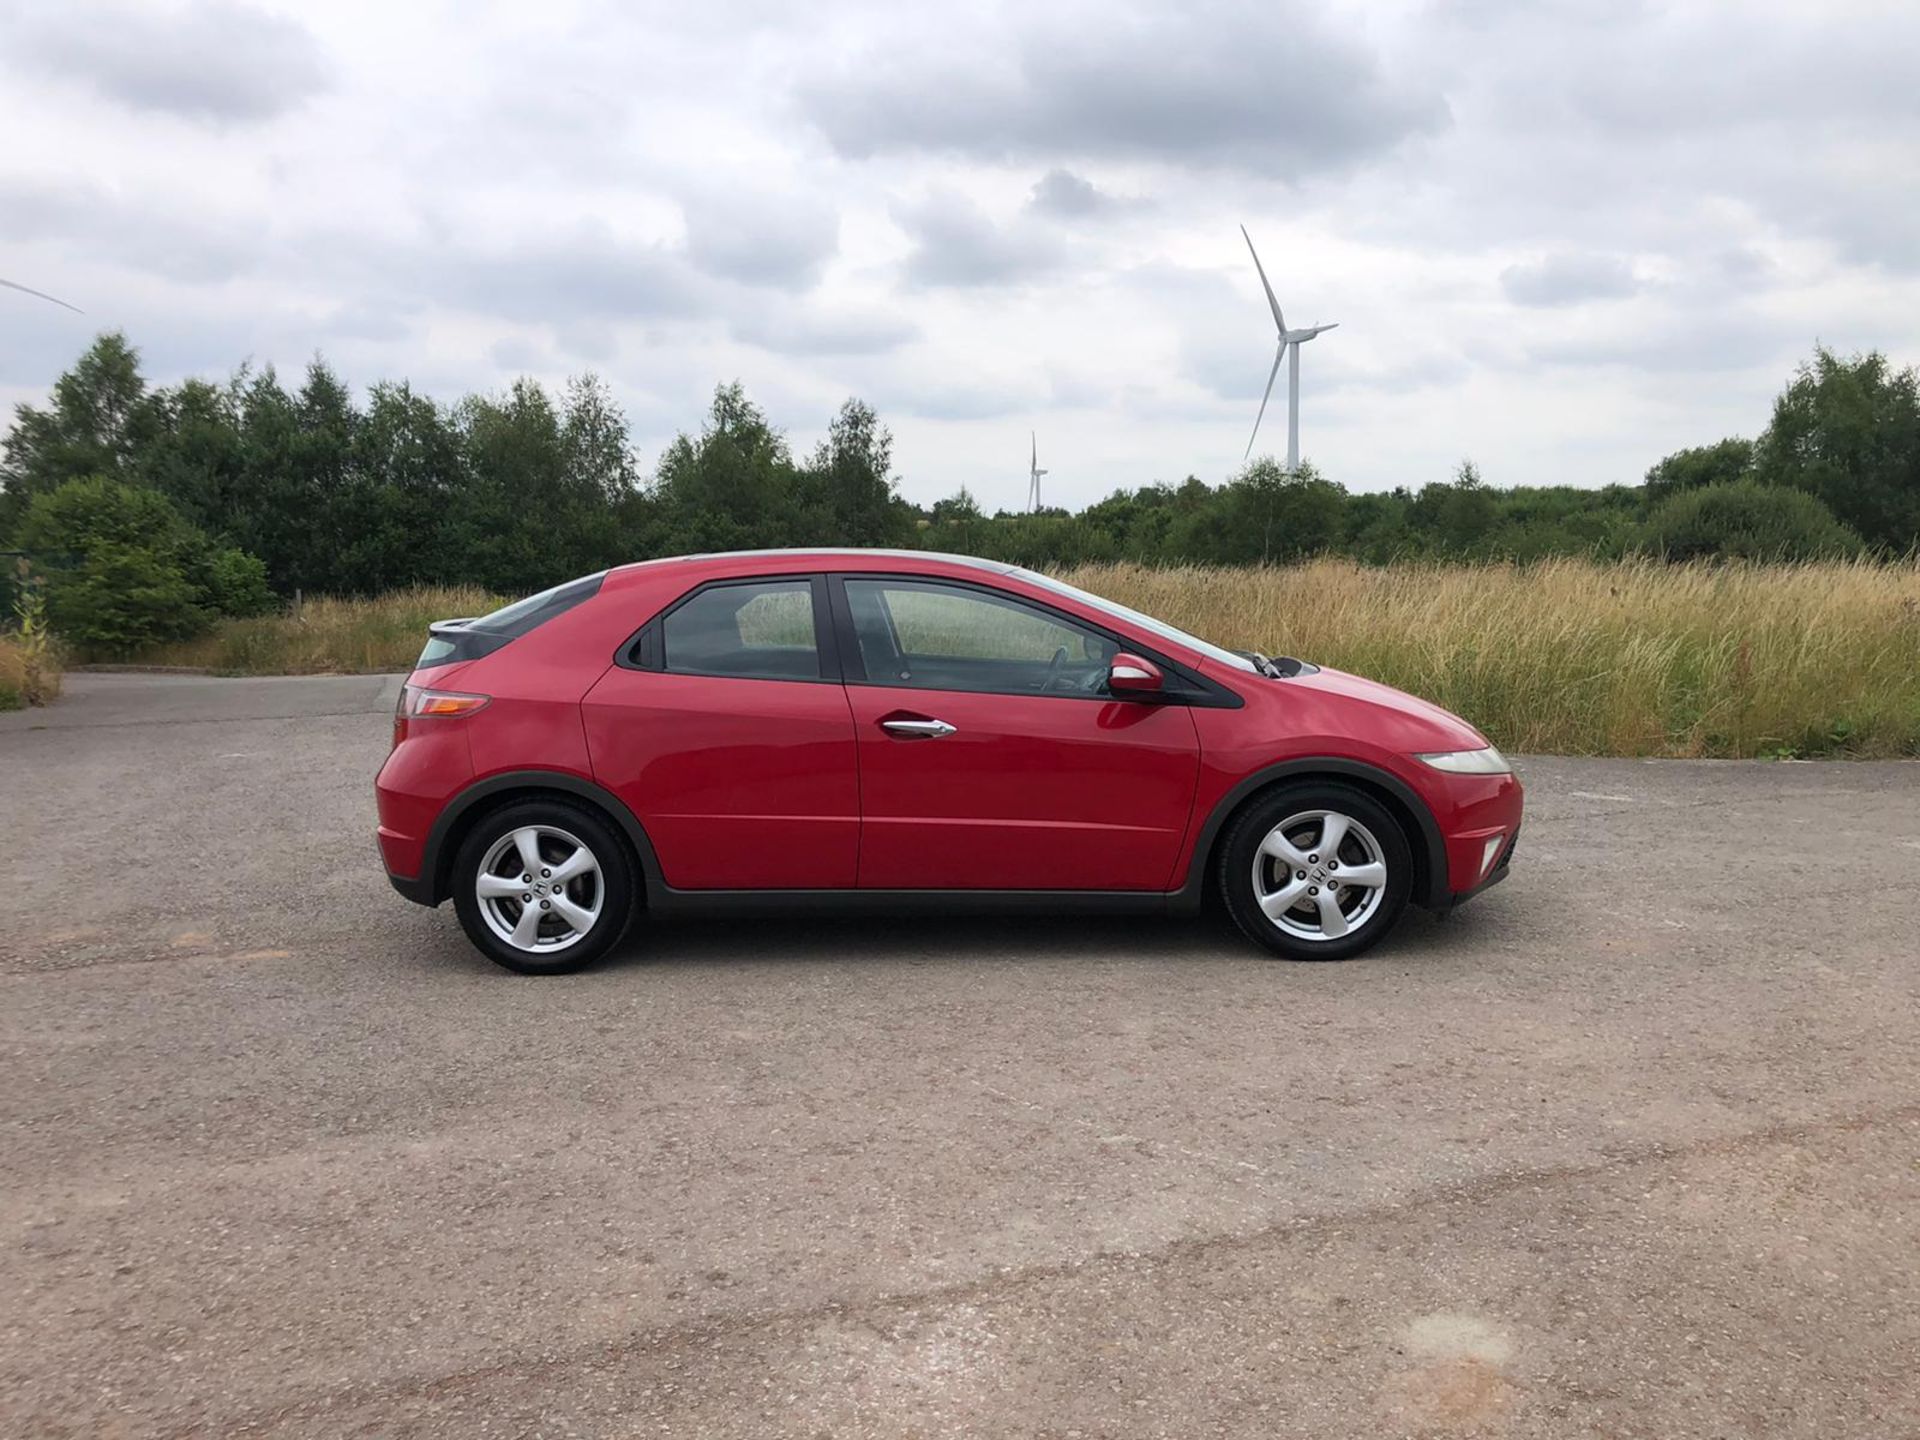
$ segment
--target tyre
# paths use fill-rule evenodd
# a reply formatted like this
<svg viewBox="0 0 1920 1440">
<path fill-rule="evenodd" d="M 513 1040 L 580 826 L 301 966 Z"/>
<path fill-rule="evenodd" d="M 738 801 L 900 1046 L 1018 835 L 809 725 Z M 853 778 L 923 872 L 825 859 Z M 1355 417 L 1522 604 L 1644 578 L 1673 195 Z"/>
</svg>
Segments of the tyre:
<svg viewBox="0 0 1920 1440">
<path fill-rule="evenodd" d="M 456 852 L 452 882 L 456 913 L 471 942 L 498 965 L 523 974 L 556 974 L 579 970 L 607 953 L 624 935 L 635 907 L 636 881 L 626 847 L 608 822 L 588 809 L 560 800 L 516 801 L 480 818 Z"/>
<path fill-rule="evenodd" d="M 1334 781 L 1285 784 L 1259 796 L 1236 817 L 1221 847 L 1218 878 L 1228 911 L 1242 933 L 1274 953 L 1294 960 L 1339 960 L 1358 955 L 1376 943 L 1397 921 L 1411 895 L 1412 857 L 1402 826 L 1383 805 L 1358 789 Z"/>
</svg>

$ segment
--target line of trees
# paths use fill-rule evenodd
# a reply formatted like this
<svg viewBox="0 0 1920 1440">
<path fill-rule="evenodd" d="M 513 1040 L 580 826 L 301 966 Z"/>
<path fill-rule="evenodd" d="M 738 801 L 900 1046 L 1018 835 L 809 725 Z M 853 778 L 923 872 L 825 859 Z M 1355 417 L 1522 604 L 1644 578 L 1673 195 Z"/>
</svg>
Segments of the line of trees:
<svg viewBox="0 0 1920 1440">
<path fill-rule="evenodd" d="M 985 514 L 966 490 L 922 510 L 898 496 L 889 433 L 869 405 L 849 399 L 814 452 L 800 457 L 737 384 L 720 386 L 698 433 L 681 434 L 644 476 L 622 410 L 598 378 L 578 377 L 556 396 L 531 379 L 445 406 L 402 382 L 378 383 L 360 400 L 318 359 L 291 388 L 272 368 L 151 388 L 124 336 L 106 333 L 57 381 L 45 406 L 20 405 L 0 451 L 0 549 L 26 549 L 48 573 L 55 624 L 120 649 L 264 606 L 296 590 L 367 595 L 418 583 L 470 583 L 519 594 L 616 562 L 695 550 L 813 544 L 922 546 L 1037 564 L 1123 559 L 1152 563 L 1271 564 L 1329 551 L 1381 563 L 1407 558 L 1528 560 L 1555 554 L 1786 557 L 1909 552 L 1920 538 L 1920 385 L 1877 353 L 1844 358 L 1822 349 L 1793 376 L 1757 440 L 1733 439 L 1667 456 L 1638 485 L 1489 487 L 1467 461 L 1446 481 L 1354 495 L 1307 464 L 1294 474 L 1263 458 L 1217 486 L 1196 478 L 1116 492 L 1076 513 Z M 166 615 L 141 631 L 141 609 Z"/>
</svg>

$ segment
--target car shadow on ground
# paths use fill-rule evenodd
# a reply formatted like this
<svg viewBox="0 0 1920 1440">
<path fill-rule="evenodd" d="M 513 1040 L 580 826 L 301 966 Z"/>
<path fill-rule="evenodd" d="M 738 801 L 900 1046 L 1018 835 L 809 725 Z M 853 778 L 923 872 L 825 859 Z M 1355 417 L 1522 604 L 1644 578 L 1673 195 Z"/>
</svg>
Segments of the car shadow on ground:
<svg viewBox="0 0 1920 1440">
<path fill-rule="evenodd" d="M 1225 915 L 1211 910 L 1196 918 L 1052 916 L 961 916 L 748 918 L 652 919 L 643 916 L 600 968 L 693 967 L 745 962 L 786 964 L 833 963 L 907 964 L 1001 962 L 1025 960 L 1158 963 L 1175 960 L 1239 960 L 1285 964 L 1240 935 Z M 1375 958 L 1401 962 L 1442 957 L 1484 942 L 1490 934 L 1456 917 L 1442 921 L 1424 911 L 1410 910 L 1378 947 L 1348 964 L 1364 964 Z"/>
</svg>

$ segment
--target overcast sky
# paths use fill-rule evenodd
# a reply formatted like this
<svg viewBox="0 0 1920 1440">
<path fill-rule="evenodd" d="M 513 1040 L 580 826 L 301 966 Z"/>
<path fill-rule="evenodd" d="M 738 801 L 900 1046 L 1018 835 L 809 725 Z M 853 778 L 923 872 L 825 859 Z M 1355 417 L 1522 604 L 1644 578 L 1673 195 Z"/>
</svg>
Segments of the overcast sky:
<svg viewBox="0 0 1920 1440">
<path fill-rule="evenodd" d="M 1340 322 L 1302 352 L 1302 453 L 1354 490 L 1427 483 L 1471 456 L 1491 484 L 1633 481 L 1668 450 L 1762 428 L 1772 396 L 1816 341 L 1920 362 L 1920 5 L 1472 1 L 1437 4 L 821 3 L 151 3 L 0 3 L 0 277 L 68 299 L 84 317 L 0 288 L 0 402 L 35 401 L 100 328 L 123 328 L 159 381 L 268 361 L 295 375 L 317 351 L 357 386 L 403 376 L 440 397 L 594 369 L 615 387 L 649 468 L 674 431 L 696 427 L 714 383 L 737 377 L 802 448 L 849 393 L 869 399 L 893 429 L 905 494 L 924 503 L 967 484 L 989 508 L 1022 501 L 1030 429 L 1037 430 L 1050 500 L 1079 506 L 1119 486 L 1236 470 L 1273 354 L 1272 325 L 1237 227 L 1246 223 L 1292 323 Z M 1259 448 L 1285 451 L 1284 376 Z"/>
</svg>

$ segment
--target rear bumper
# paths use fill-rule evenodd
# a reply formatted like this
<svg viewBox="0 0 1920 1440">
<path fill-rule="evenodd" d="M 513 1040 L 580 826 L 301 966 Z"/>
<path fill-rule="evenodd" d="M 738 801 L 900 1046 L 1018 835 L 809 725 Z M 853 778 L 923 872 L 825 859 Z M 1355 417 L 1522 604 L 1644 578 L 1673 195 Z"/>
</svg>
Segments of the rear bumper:
<svg viewBox="0 0 1920 1440">
<path fill-rule="evenodd" d="M 433 894 L 431 884 L 424 878 L 410 878 L 401 876 L 388 871 L 388 878 L 391 885 L 396 892 L 412 902 L 431 908 L 440 903 Z"/>
<path fill-rule="evenodd" d="M 472 778 L 472 765 L 465 723 L 420 722 L 391 750 L 375 781 L 377 821 L 376 838 L 383 865 L 396 891 L 428 906 L 437 902 L 431 893 L 435 875 L 427 840 L 448 803 Z"/>
</svg>

